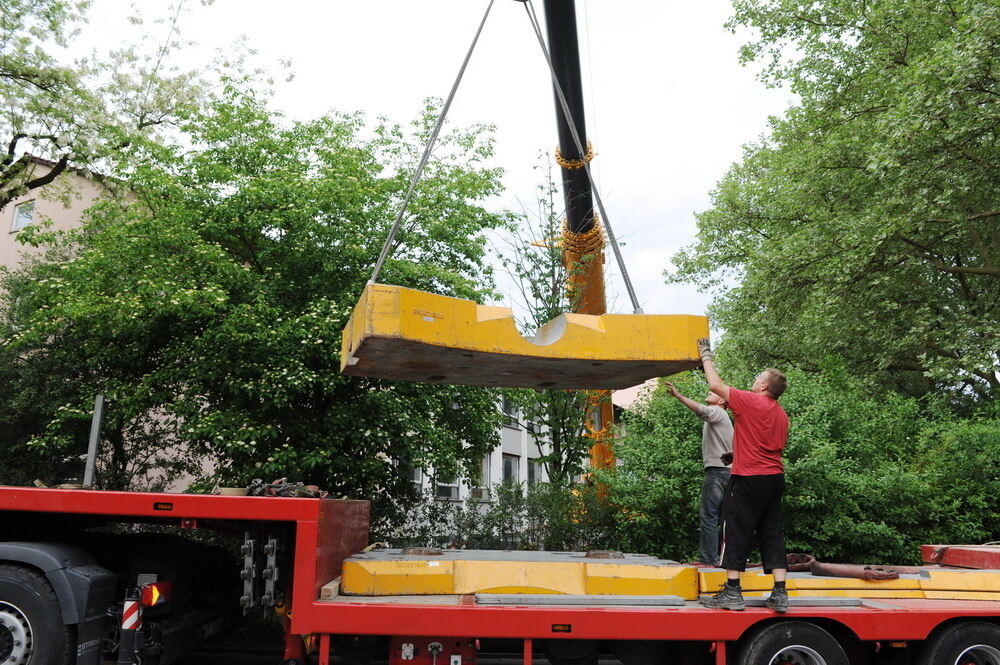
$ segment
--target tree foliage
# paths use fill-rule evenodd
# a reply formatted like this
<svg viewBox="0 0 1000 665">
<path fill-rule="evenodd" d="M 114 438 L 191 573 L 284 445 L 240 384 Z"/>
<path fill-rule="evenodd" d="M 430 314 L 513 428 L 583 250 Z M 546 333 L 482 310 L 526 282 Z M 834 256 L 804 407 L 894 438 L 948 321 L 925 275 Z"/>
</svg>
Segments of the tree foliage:
<svg viewBox="0 0 1000 665">
<path fill-rule="evenodd" d="M 0 137 L 0 208 L 25 193 L 51 184 L 67 168 L 97 169 L 115 160 L 120 149 L 156 136 L 163 128 L 178 123 L 181 117 L 203 101 L 207 90 L 198 72 L 181 71 L 170 64 L 170 56 L 179 46 L 177 26 L 184 2 L 174 5 L 153 50 L 145 48 L 142 42 L 117 44 L 114 50 L 71 59 L 65 47 L 78 35 L 90 3 L 85 0 L 3 0 L 0 27 Z M 24 152 L 50 162 L 40 166 L 36 161 L 22 158 Z"/>
<path fill-rule="evenodd" d="M 699 240 L 677 256 L 673 278 L 724 287 L 711 312 L 716 324 L 725 329 L 731 352 L 756 365 L 789 363 L 816 370 L 830 353 L 842 357 L 853 371 L 874 376 L 881 385 L 919 394 L 944 388 L 983 399 L 995 398 L 1000 388 L 997 368 L 1000 363 L 1000 103 L 996 64 L 1000 58 L 1000 8 L 994 1 L 858 0 L 737 0 L 730 27 L 749 27 L 758 36 L 742 50 L 744 60 L 763 60 L 765 81 L 790 87 L 800 101 L 781 118 L 772 119 L 770 135 L 751 145 L 714 190 L 713 207 L 699 216 Z"/>
<path fill-rule="evenodd" d="M 789 371 L 789 389 L 781 400 L 791 422 L 786 460 L 785 531 L 789 551 L 810 552 L 821 560 L 862 563 L 917 563 L 920 544 L 953 542 L 976 543 L 995 540 L 1000 532 L 1000 414 L 985 408 L 974 417 L 958 418 L 946 406 L 888 392 L 876 399 L 868 395 L 868 386 L 836 363 L 828 363 L 821 374 Z M 661 388 L 625 422 L 626 434 L 617 449 L 621 465 L 607 476 L 613 503 L 617 506 L 617 538 L 622 548 L 686 559 L 697 552 L 701 466 L 700 459 L 701 422 Z M 706 387 L 699 374 L 677 376 L 677 386 L 688 395 L 702 394 Z M 754 373 L 737 371 L 735 385 L 749 385 Z"/>
<path fill-rule="evenodd" d="M 8 278 L 8 314 L 0 352 L 10 383 L 0 409 L 6 452 L 55 460 L 80 451 L 93 394 L 108 395 L 107 443 L 121 439 L 121 452 L 102 467 L 102 480 L 108 488 L 135 486 L 141 445 L 127 433 L 159 428 L 159 458 L 207 457 L 215 463 L 213 481 L 231 484 L 282 476 L 315 482 L 340 495 L 376 499 L 381 515 L 413 493 L 405 466 L 431 466 L 444 471 L 475 460 L 495 445 L 499 417 L 491 390 L 349 378 L 339 374 L 340 334 L 369 274 L 437 108 L 430 103 L 410 129 L 379 122 L 369 126 L 361 115 L 334 115 L 307 122 L 286 122 L 249 96 L 232 89 L 206 112 L 192 116 L 185 127 L 194 148 L 140 146 L 130 153 L 132 196 L 99 203 L 63 252 Z M 490 281 L 484 259 L 484 230 L 506 225 L 507 216 L 489 212 L 478 203 L 499 191 L 499 171 L 484 167 L 493 143 L 485 127 L 450 132 L 426 170 L 382 281 L 474 299 Z M 32 242 L 59 240 L 53 234 L 33 228 Z"/>
</svg>

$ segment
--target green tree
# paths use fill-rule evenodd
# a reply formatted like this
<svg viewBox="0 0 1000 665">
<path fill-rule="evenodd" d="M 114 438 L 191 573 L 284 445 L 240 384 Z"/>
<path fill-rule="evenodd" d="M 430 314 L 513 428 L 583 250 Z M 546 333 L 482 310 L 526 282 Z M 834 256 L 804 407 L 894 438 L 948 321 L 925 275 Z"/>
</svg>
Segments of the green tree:
<svg viewBox="0 0 1000 665">
<path fill-rule="evenodd" d="M 920 544 L 943 542 L 986 542 L 1000 535 L 1000 420 L 988 409 L 974 417 L 959 418 L 942 401 L 936 404 L 888 392 L 871 398 L 868 386 L 836 362 L 828 361 L 820 373 L 789 370 L 789 389 L 781 400 L 792 422 L 785 454 L 787 485 L 785 498 L 786 538 L 789 551 L 809 552 L 821 560 L 860 563 L 918 563 Z M 615 506 L 619 547 L 684 559 L 693 556 L 697 549 L 701 423 L 661 388 L 624 422 L 626 434 L 617 449 L 621 465 L 606 476 Z M 688 374 L 677 377 L 677 385 L 689 395 L 705 390 L 701 375 Z M 735 386 L 749 384 L 753 372 L 725 372 Z"/>
<path fill-rule="evenodd" d="M 69 239 L 79 247 L 10 277 L 0 367 L 15 367 L 4 399 L 19 393 L 18 385 L 37 386 L 38 404 L 23 406 L 34 413 L 28 439 L 11 421 L 27 418 L 9 401 L 0 411 L 8 421 L 3 443 L 10 452 L 58 459 L 81 451 L 86 415 L 95 392 L 109 397 L 106 447 L 112 452 L 101 472 L 105 487 L 123 488 L 132 484 L 138 447 L 129 434 L 154 422 L 167 431 L 159 441 L 160 456 L 188 453 L 214 461 L 213 481 L 234 484 L 282 476 L 315 482 L 340 495 L 374 499 L 383 518 L 413 493 L 406 466 L 429 466 L 446 471 L 473 462 L 495 445 L 499 418 L 493 392 L 483 389 L 348 378 L 339 373 L 340 334 L 364 285 L 437 109 L 430 103 L 410 130 L 380 122 L 369 128 L 361 115 L 335 115 L 308 122 L 286 122 L 251 98 L 232 89 L 206 113 L 193 116 L 185 128 L 195 149 L 136 146 L 129 156 L 131 197 L 106 200 L 91 210 L 85 225 Z M 475 127 L 444 136 L 409 209 L 397 250 L 383 272 L 383 281 L 469 298 L 478 297 L 490 280 L 484 257 L 484 231 L 507 224 L 507 215 L 488 212 L 479 202 L 499 192 L 499 170 L 483 167 L 493 148 L 487 128 Z M 57 239 L 53 234 L 35 230 L 33 242 Z"/>
<path fill-rule="evenodd" d="M 142 44 L 119 43 L 114 50 L 71 60 L 66 47 L 81 31 L 90 2 L 86 0 L 4 0 L 0 12 L 0 99 L 4 100 L 0 115 L 0 209 L 15 198 L 45 186 L 49 195 L 53 193 L 51 185 L 68 167 L 100 171 L 123 147 L 155 137 L 176 123 L 206 97 L 206 88 L 199 73 L 180 71 L 170 64 L 170 56 L 178 47 L 178 22 L 184 6 L 183 0 L 173 5 L 155 42 L 156 48 L 148 51 Z M 25 152 L 47 161 L 43 163 L 22 157 Z M 132 22 L 140 25 L 141 19 L 133 16 Z"/>
<path fill-rule="evenodd" d="M 844 359 L 852 371 L 875 378 L 879 384 L 918 395 L 944 388 L 960 397 L 995 398 L 1000 390 L 1000 230 L 1000 106 L 996 63 L 1000 54 L 1000 8 L 994 1 L 856 0 L 737 0 L 730 28 L 748 27 L 758 36 L 743 48 L 743 61 L 763 60 L 765 82 L 789 86 L 800 101 L 781 118 L 772 119 L 770 135 L 751 145 L 714 190 L 712 208 L 700 215 L 698 241 L 678 255 L 672 279 L 713 284 L 722 290 L 710 313 L 725 331 L 730 353 L 755 366 L 789 363 L 815 370 L 831 353 Z"/>
</svg>

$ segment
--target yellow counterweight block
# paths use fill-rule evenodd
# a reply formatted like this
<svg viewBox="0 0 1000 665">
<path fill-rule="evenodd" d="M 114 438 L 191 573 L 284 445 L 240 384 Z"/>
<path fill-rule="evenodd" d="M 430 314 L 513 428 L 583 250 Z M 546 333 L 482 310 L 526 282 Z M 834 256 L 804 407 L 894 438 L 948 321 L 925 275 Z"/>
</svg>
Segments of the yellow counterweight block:
<svg viewBox="0 0 1000 665">
<path fill-rule="evenodd" d="M 789 573 L 786 579 L 786 585 L 790 596 L 821 597 L 900 598 L 924 598 L 924 592 L 921 587 L 921 581 L 917 575 L 902 576 L 898 579 L 877 581 L 852 578 L 817 576 L 807 573 Z M 740 581 L 744 596 L 751 597 L 767 595 L 773 587 L 773 577 L 760 571 L 747 571 L 740 574 Z M 702 595 L 717 592 L 726 579 L 726 572 L 722 570 L 704 570 L 699 573 L 699 584 Z"/>
<path fill-rule="evenodd" d="M 695 340 L 708 336 L 708 318 L 688 315 L 563 314 L 539 329 L 534 336 L 523 337 L 517 329 L 511 310 L 395 286 L 373 284 L 366 287 L 342 335 L 341 372 L 350 375 L 402 380 L 490 386 L 578 389 L 619 389 L 636 385 L 652 377 L 665 376 L 696 367 L 700 363 Z"/>
<path fill-rule="evenodd" d="M 515 594 L 616 595 L 676 595 L 690 601 L 697 598 L 697 576 L 695 568 L 640 555 L 626 555 L 621 559 L 597 561 L 587 558 L 581 553 L 492 551 L 445 551 L 435 556 L 409 556 L 397 549 L 356 555 L 345 560 L 339 592 L 348 595 L 436 595 L 486 593 Z"/>
</svg>

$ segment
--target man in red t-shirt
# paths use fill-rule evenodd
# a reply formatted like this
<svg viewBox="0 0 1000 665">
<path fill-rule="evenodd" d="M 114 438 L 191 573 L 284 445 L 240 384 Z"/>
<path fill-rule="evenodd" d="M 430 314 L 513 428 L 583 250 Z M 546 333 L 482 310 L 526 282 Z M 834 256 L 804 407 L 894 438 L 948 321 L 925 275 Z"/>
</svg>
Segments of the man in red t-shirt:
<svg viewBox="0 0 1000 665">
<path fill-rule="evenodd" d="M 709 340 L 705 338 L 697 341 L 709 389 L 727 402 L 734 417 L 733 462 L 730 481 L 723 507 L 723 543 L 722 566 L 727 570 L 727 582 L 718 593 L 701 601 L 707 607 L 736 610 L 743 610 L 745 606 L 740 587 L 740 572 L 745 571 L 747 558 L 754 536 L 758 541 L 764 570 L 773 574 L 775 586 L 764 605 L 778 612 L 787 612 L 788 598 L 785 584 L 787 563 L 783 533 L 782 497 L 785 483 L 781 454 L 786 445 L 789 422 L 786 413 L 777 401 L 786 388 L 786 376 L 776 369 L 766 369 L 758 375 L 749 391 L 740 390 L 726 385 L 715 370 Z"/>
</svg>

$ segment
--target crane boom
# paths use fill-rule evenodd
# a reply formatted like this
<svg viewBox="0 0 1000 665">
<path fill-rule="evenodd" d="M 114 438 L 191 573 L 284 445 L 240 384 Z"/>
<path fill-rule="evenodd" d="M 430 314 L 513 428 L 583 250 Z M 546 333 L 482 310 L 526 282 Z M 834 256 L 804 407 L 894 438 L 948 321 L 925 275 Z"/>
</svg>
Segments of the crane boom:
<svg viewBox="0 0 1000 665">
<path fill-rule="evenodd" d="M 558 96 L 558 91 L 554 89 L 559 144 L 557 160 L 561 167 L 566 216 L 562 241 L 563 261 L 567 271 L 567 284 L 572 312 L 599 315 L 607 312 L 604 279 L 604 238 L 600 223 L 595 216 L 591 185 L 583 165 L 594 156 L 587 140 L 575 5 L 575 0 L 544 0 L 547 40 L 555 78 L 564 96 L 571 118 L 567 118 Z M 608 468 L 615 463 L 610 441 L 612 435 L 613 409 L 610 391 L 588 391 L 585 421 L 588 435 L 593 441 L 591 452 L 591 468 Z M 574 140 L 570 122 L 574 125 L 579 141 Z M 580 146 L 586 153 L 581 155 Z"/>
</svg>

